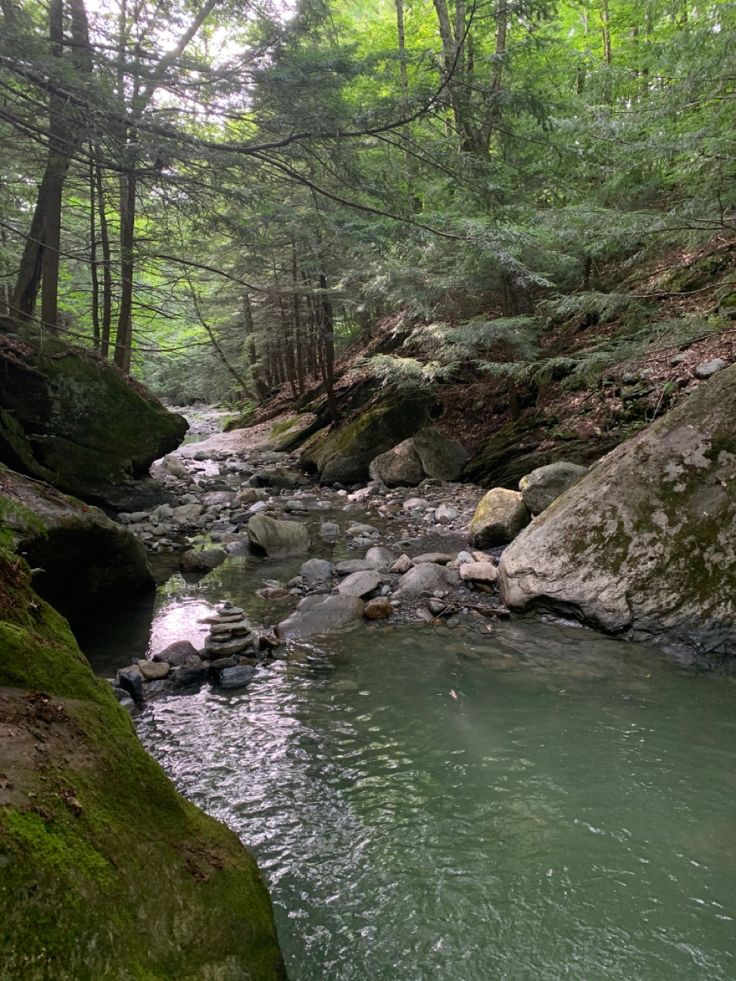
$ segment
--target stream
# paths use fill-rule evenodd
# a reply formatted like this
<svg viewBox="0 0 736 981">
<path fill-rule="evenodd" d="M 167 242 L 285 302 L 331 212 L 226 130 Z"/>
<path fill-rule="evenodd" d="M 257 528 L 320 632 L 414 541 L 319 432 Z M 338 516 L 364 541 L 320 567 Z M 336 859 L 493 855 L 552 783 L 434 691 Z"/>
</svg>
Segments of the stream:
<svg viewBox="0 0 736 981">
<path fill-rule="evenodd" d="M 483 617 L 457 616 L 444 622 L 362 623 L 350 631 L 295 644 L 242 691 L 227 693 L 211 688 L 152 701 L 135 719 L 141 740 L 187 797 L 232 828 L 254 852 L 269 885 L 290 981 L 557 981 L 668 981 L 736 978 L 736 835 L 732 816 L 736 790 L 736 679 L 678 664 L 658 650 L 620 642 L 568 624 L 517 618 L 489 623 Z M 155 598 L 86 627 L 79 640 L 100 675 L 183 638 L 201 645 L 208 627 L 200 622 L 226 598 L 254 618 L 270 625 L 294 608 L 293 597 L 269 601 L 254 595 L 265 579 L 288 581 L 304 559 L 273 560 L 240 553 L 202 578 L 165 573 Z M 346 553 L 344 545 L 321 542 L 312 554 L 331 559 Z"/>
</svg>

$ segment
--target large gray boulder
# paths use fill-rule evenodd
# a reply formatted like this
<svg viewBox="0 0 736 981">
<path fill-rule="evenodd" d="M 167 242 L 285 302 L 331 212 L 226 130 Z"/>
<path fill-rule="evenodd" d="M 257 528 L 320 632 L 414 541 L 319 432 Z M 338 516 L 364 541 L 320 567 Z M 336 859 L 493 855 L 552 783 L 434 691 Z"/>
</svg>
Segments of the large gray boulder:
<svg viewBox="0 0 736 981">
<path fill-rule="evenodd" d="M 736 366 L 723 370 L 641 434 L 609 453 L 588 475 L 538 517 L 504 553 L 499 567 L 503 596 L 511 607 L 543 606 L 561 609 L 610 632 L 621 632 L 635 639 L 649 639 L 703 653 L 736 655 Z"/>
<path fill-rule="evenodd" d="M 508 543 L 529 523 L 530 515 L 520 492 L 499 488 L 494 488 L 486 493 L 477 506 L 469 528 L 470 541 L 473 546 L 479 548 L 491 547 Z"/>
<path fill-rule="evenodd" d="M 248 537 L 252 548 L 256 551 L 269 557 L 285 557 L 306 554 L 309 547 L 309 536 L 306 528 L 297 522 L 277 520 L 260 513 L 252 517 L 247 526 Z"/>
<path fill-rule="evenodd" d="M 179 445 L 188 427 L 184 418 L 168 411 L 144 388 L 88 349 L 75 348 L 46 333 L 42 342 L 12 332 L 21 328 L 0 319 L 0 460 L 15 470 L 48 481 L 64 491 L 86 499 L 100 500 L 114 504 L 121 496 L 121 486 L 146 474 L 151 463 Z"/>
<path fill-rule="evenodd" d="M 531 514 L 538 514 L 545 510 L 553 501 L 583 477 L 588 472 L 588 468 L 571 462 L 559 461 L 536 469 L 520 479 L 519 488 L 524 502 Z"/>
<path fill-rule="evenodd" d="M 425 474 L 429 477 L 444 481 L 458 481 L 468 458 L 468 454 L 460 442 L 454 439 L 447 437 L 434 427 L 426 427 L 414 436 L 414 448 L 419 457 Z"/>
<path fill-rule="evenodd" d="M 416 486 L 424 479 L 425 473 L 420 459 L 414 447 L 414 440 L 411 438 L 403 441 L 391 449 L 372 460 L 369 467 L 369 475 L 374 480 L 380 480 L 389 487 L 404 486 Z"/>
</svg>

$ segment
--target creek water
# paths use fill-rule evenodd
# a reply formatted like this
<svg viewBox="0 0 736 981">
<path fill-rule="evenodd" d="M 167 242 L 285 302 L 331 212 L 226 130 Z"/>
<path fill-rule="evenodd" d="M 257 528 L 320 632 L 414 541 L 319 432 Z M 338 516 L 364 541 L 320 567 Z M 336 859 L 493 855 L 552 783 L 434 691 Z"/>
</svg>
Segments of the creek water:
<svg viewBox="0 0 736 981">
<path fill-rule="evenodd" d="M 136 720 L 140 738 L 186 796 L 234 829 L 254 851 L 268 882 L 291 981 L 470 981 L 559 979 L 639 981 L 736 978 L 736 711 L 735 679 L 679 666 L 659 653 L 562 625 L 522 619 L 488 626 L 478 617 L 454 626 L 372 624 L 292 651 L 289 659 L 262 670 L 248 689 L 231 696 L 208 690 L 152 703 Z M 100 672 L 184 636 L 198 642 L 207 628 L 198 621 L 227 597 L 267 623 L 279 618 L 280 608 L 253 596 L 262 578 L 289 576 L 293 565 L 239 555 L 195 584 L 175 575 L 160 588 L 155 602 L 108 621 L 84 645 Z"/>
</svg>

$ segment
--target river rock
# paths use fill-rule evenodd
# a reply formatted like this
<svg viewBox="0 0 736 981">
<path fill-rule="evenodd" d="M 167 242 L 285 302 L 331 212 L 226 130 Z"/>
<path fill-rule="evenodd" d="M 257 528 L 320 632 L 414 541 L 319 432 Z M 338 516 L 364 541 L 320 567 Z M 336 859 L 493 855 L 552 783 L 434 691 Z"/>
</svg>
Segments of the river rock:
<svg viewBox="0 0 736 981">
<path fill-rule="evenodd" d="M 412 568 L 414 564 L 411 558 L 406 553 L 402 553 L 390 567 L 389 571 L 392 573 L 403 575 Z"/>
<path fill-rule="evenodd" d="M 351 559 L 347 560 L 343 560 L 337 563 L 335 568 L 338 575 L 349 575 L 358 572 L 375 570 L 374 564 L 366 559 Z"/>
<path fill-rule="evenodd" d="M 164 662 L 173 667 L 184 665 L 198 664 L 201 659 L 197 650 L 189 641 L 183 640 L 171 644 L 161 651 L 153 654 L 152 659 L 153 662 Z"/>
<path fill-rule="evenodd" d="M 486 493 L 479 503 L 472 519 L 469 530 L 471 546 L 482 547 L 504 544 L 512 540 L 530 520 L 529 512 L 520 493 L 502 488 L 494 488 Z"/>
<path fill-rule="evenodd" d="M 309 546 L 309 536 L 306 528 L 297 522 L 277 520 L 262 514 L 255 514 L 247 526 L 248 537 L 253 549 L 270 557 L 278 557 L 297 556 L 307 553 Z"/>
<path fill-rule="evenodd" d="M 418 597 L 424 594 L 430 594 L 437 590 L 445 591 L 459 584 L 459 577 L 457 573 L 442 566 L 432 563 L 423 563 L 412 568 L 401 577 L 395 594 L 398 599 L 409 599 Z"/>
<path fill-rule="evenodd" d="M 148 682 L 161 680 L 167 676 L 171 669 L 170 665 L 165 661 L 141 660 L 138 663 L 139 670 L 144 680 Z"/>
<path fill-rule="evenodd" d="M 340 526 L 334 522 L 325 522 L 320 525 L 319 533 L 321 537 L 329 539 L 339 538 L 341 531 Z"/>
<path fill-rule="evenodd" d="M 197 687 L 207 681 L 209 673 L 209 669 L 208 665 L 201 662 L 196 665 L 185 665 L 175 668 L 171 673 L 172 687 L 176 690 L 184 690 Z"/>
<path fill-rule="evenodd" d="M 666 643 L 694 652 L 736 656 L 736 591 L 734 587 L 736 551 L 736 365 L 719 372 L 647 429 L 606 456 L 591 472 L 535 520 L 503 554 L 500 564 L 502 595 L 514 609 L 540 605 L 564 611 L 611 632 L 624 632 L 630 637 Z"/>
<path fill-rule="evenodd" d="M 277 634 L 282 640 L 286 640 L 314 635 L 323 634 L 345 627 L 362 619 L 364 607 L 363 601 L 357 597 L 337 594 L 328 596 L 307 609 L 299 610 L 277 625 Z"/>
<path fill-rule="evenodd" d="M 462 580 L 468 582 L 482 583 L 488 585 L 495 583 L 498 579 L 498 568 L 491 562 L 484 561 L 467 563 L 459 566 L 459 575 Z"/>
<path fill-rule="evenodd" d="M 176 524 L 183 525 L 196 523 L 205 510 L 202 504 L 194 502 L 179 505 L 173 509 L 172 519 Z"/>
<path fill-rule="evenodd" d="M 212 660 L 240 653 L 252 647 L 253 641 L 251 635 L 246 635 L 220 639 L 220 638 L 209 636 L 205 643 L 204 653 L 206 658 Z"/>
<path fill-rule="evenodd" d="M 280 467 L 259 470 L 251 479 L 253 486 L 258 487 L 274 487 L 292 490 L 307 483 L 305 477 L 300 473 L 296 471 L 290 471 Z"/>
<path fill-rule="evenodd" d="M 426 427 L 418 432 L 413 439 L 414 448 L 420 460 L 424 473 L 431 478 L 450 482 L 459 480 L 468 458 L 467 452 L 459 441 L 445 436 L 434 427 Z"/>
<path fill-rule="evenodd" d="M 180 557 L 180 568 L 182 572 L 201 572 L 205 573 L 211 571 L 225 561 L 227 555 L 222 549 L 212 548 L 201 550 L 190 550 L 183 553 Z"/>
<path fill-rule="evenodd" d="M 309 582 L 313 582 L 326 581 L 336 574 L 336 569 L 333 563 L 325 560 L 314 558 L 302 564 L 299 575 Z"/>
<path fill-rule="evenodd" d="M 555 499 L 584 476 L 589 469 L 577 464 L 564 461 L 560 461 L 536 469 L 522 478 L 519 483 L 519 488 L 524 502 L 531 514 L 538 514 L 545 510 Z"/>
<path fill-rule="evenodd" d="M 381 480 L 387 487 L 406 486 L 416 486 L 424 479 L 425 473 L 420 459 L 414 447 L 414 441 L 410 437 L 372 460 L 369 467 L 370 477 L 374 480 Z"/>
<path fill-rule="evenodd" d="M 458 517 L 459 513 L 458 509 L 453 506 L 446 504 L 440 504 L 435 510 L 435 520 L 441 524 L 448 524 L 453 521 Z"/>
<path fill-rule="evenodd" d="M 378 597 L 368 601 L 365 605 L 363 613 L 365 619 L 373 621 L 389 618 L 394 611 L 392 604 L 388 598 L 384 597 Z"/>
<path fill-rule="evenodd" d="M 351 574 L 341 581 L 337 587 L 338 592 L 342 595 L 353 596 L 364 598 L 377 590 L 381 582 L 380 576 L 375 571 L 359 571 Z"/>
<path fill-rule="evenodd" d="M 706 362 L 701 363 L 696 366 L 694 371 L 695 375 L 698 379 L 708 379 L 728 366 L 728 362 L 721 358 L 717 357 Z"/>
<path fill-rule="evenodd" d="M 414 565 L 429 563 L 441 565 L 446 565 L 453 560 L 453 556 L 447 553 L 437 552 L 432 552 L 430 553 L 423 553 L 413 558 Z"/>
<path fill-rule="evenodd" d="M 227 690 L 232 690 L 246 687 L 252 680 L 255 674 L 255 669 L 252 665 L 242 664 L 231 667 L 226 667 L 219 672 L 218 684 L 220 688 Z"/>
<path fill-rule="evenodd" d="M 388 568 L 395 560 L 395 556 L 387 549 L 383 547 L 377 546 L 368 549 L 365 556 L 365 560 L 370 566 L 378 571 L 382 571 Z"/>
<path fill-rule="evenodd" d="M 136 703 L 141 703 L 143 695 L 143 676 L 137 664 L 116 671 L 115 682 L 116 687 L 124 690 L 131 696 Z"/>
</svg>

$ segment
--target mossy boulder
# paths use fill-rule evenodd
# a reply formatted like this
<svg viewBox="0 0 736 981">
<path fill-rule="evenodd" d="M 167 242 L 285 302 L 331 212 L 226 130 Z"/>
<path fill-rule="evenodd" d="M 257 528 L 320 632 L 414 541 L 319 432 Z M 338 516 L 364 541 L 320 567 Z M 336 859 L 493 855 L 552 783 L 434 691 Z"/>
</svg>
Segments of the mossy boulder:
<svg viewBox="0 0 736 981">
<path fill-rule="evenodd" d="M 317 434 L 305 445 L 301 459 L 305 466 L 318 472 L 323 484 L 353 484 L 368 480 L 370 463 L 376 457 L 389 450 L 403 440 L 413 435 L 429 421 L 429 400 L 420 396 L 403 396 L 395 395 L 357 413 L 338 429 Z"/>
<path fill-rule="evenodd" d="M 34 584 L 39 593 L 73 619 L 89 614 L 90 610 L 119 603 L 121 599 L 154 588 L 154 581 L 142 543 L 129 529 L 110 520 L 101 510 L 65 495 L 43 482 L 17 474 L 0 464 L 0 543 L 21 553 L 34 569 Z"/>
<path fill-rule="evenodd" d="M 3 551 L 0 555 L 0 749 L 3 777 L 0 783 L 0 955 L 3 976 L 17 981 L 82 981 L 88 979 L 167 981 L 268 981 L 285 977 L 273 923 L 269 897 L 253 858 L 233 833 L 183 799 L 139 743 L 129 716 L 119 707 L 108 684 L 95 678 L 62 617 L 32 591 L 27 565 Z"/>
<path fill-rule="evenodd" d="M 89 500 L 105 502 L 112 490 L 145 474 L 152 462 L 178 446 L 188 426 L 182 417 L 166 410 L 148 391 L 91 352 L 69 346 L 55 338 L 45 338 L 42 345 L 8 332 L 9 324 L 0 324 L 0 461 L 17 470 L 48 481 L 63 490 Z"/>
<path fill-rule="evenodd" d="M 476 507 L 469 529 L 469 539 L 471 544 L 479 549 L 509 543 L 530 521 L 530 515 L 520 492 L 501 488 L 494 488 L 486 493 Z"/>
<path fill-rule="evenodd" d="M 605 630 L 706 655 L 736 656 L 736 366 L 724 369 L 650 427 L 609 454 L 530 524 L 504 553 L 500 566 L 502 589 L 506 602 L 514 608 L 542 606 L 560 609 Z"/>
</svg>

